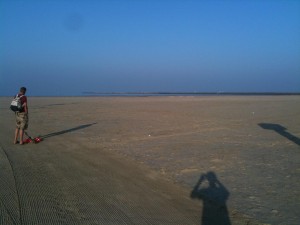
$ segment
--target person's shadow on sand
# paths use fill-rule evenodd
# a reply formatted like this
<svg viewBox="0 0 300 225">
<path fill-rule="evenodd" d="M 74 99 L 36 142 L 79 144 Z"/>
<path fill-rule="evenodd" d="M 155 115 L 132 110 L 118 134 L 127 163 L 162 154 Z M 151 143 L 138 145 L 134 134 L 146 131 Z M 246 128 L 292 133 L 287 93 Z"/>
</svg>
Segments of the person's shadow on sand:
<svg viewBox="0 0 300 225">
<path fill-rule="evenodd" d="M 228 213 L 226 202 L 229 196 L 229 192 L 217 178 L 214 172 L 209 172 L 201 176 L 191 193 L 191 198 L 197 198 L 203 200 L 203 205 L 201 225 L 231 225 L 230 219 Z"/>
<path fill-rule="evenodd" d="M 73 132 L 81 129 L 84 129 L 93 125 L 97 123 L 90 123 L 92 124 L 87 124 L 78 126 L 73 128 L 68 129 L 56 132 L 47 134 L 45 135 L 39 136 L 44 139 L 59 135 L 61 135 L 67 133 Z"/>
<path fill-rule="evenodd" d="M 287 131 L 287 128 L 282 126 L 278 124 L 266 123 L 260 123 L 258 124 L 262 129 L 272 130 L 291 141 L 300 146 L 300 139 Z"/>
</svg>

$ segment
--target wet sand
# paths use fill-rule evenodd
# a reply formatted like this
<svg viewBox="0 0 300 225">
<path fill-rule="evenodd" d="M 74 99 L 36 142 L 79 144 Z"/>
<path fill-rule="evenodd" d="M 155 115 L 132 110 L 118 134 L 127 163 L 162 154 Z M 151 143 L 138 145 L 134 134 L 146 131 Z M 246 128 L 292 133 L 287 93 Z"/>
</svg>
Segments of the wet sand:
<svg viewBox="0 0 300 225">
<path fill-rule="evenodd" d="M 45 140 L 39 144 L 13 145 L 14 114 L 8 109 L 10 98 L 0 98 L 0 164 L 0 224 L 215 224 L 284 224 L 295 225 L 299 223 L 300 196 L 300 96 L 213 96 L 183 97 L 67 97 L 54 98 L 29 97 L 30 122 L 28 132 L 33 136 L 41 135 Z M 215 221 L 215 215 L 219 215 L 219 221 Z"/>
</svg>

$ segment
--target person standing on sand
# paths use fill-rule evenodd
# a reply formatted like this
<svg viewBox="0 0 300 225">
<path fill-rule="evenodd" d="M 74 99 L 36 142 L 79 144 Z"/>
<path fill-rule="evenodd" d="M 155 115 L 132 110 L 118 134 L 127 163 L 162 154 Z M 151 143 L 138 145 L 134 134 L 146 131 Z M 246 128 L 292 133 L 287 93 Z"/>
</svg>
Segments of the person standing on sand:
<svg viewBox="0 0 300 225">
<path fill-rule="evenodd" d="M 17 96 L 20 97 L 22 108 L 23 109 L 19 112 L 17 112 L 15 113 L 16 117 L 16 128 L 15 133 L 14 144 L 17 144 L 18 142 L 18 136 L 20 139 L 19 144 L 21 144 L 22 146 L 23 142 L 24 130 L 26 130 L 28 127 L 28 110 L 27 97 L 25 96 L 26 90 L 26 88 L 21 86 L 20 91 Z"/>
</svg>

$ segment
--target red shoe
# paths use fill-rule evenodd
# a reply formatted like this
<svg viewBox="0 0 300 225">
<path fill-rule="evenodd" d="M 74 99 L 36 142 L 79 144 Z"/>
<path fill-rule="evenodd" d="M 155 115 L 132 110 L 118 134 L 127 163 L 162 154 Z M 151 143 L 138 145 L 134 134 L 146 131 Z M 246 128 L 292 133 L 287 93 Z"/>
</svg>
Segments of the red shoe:
<svg viewBox="0 0 300 225">
<path fill-rule="evenodd" d="M 30 138 L 26 139 L 22 142 L 25 143 L 31 143 L 32 142 Z"/>
</svg>

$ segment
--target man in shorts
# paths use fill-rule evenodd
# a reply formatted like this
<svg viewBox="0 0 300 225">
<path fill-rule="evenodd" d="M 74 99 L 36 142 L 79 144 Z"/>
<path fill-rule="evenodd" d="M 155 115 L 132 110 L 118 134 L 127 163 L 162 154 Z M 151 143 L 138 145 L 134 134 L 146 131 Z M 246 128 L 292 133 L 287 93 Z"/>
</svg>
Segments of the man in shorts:
<svg viewBox="0 0 300 225">
<path fill-rule="evenodd" d="M 18 136 L 20 139 L 19 144 L 21 144 L 22 146 L 23 142 L 24 130 L 26 130 L 28 127 L 28 110 L 27 97 L 25 96 L 26 90 L 26 88 L 21 86 L 20 91 L 17 96 L 19 96 L 17 97 L 23 96 L 20 98 L 22 106 L 22 110 L 20 112 L 16 112 L 16 128 L 15 133 L 14 144 L 17 144 L 18 142 Z"/>
</svg>

